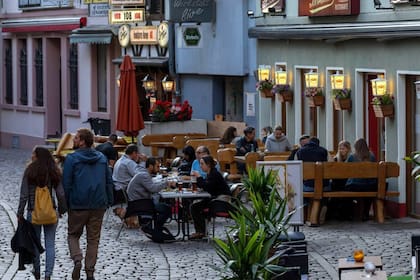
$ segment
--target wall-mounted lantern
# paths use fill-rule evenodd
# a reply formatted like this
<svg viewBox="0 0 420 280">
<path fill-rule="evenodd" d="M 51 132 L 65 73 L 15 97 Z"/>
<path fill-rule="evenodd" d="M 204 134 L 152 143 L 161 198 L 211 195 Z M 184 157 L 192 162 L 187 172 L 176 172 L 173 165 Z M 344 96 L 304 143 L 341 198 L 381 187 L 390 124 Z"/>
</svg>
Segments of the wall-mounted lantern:
<svg viewBox="0 0 420 280">
<path fill-rule="evenodd" d="M 271 65 L 259 65 L 258 70 L 258 80 L 261 81 L 267 80 L 271 80 Z"/>
<path fill-rule="evenodd" d="M 276 64 L 275 67 L 275 84 L 280 85 L 286 85 L 288 84 L 287 80 L 287 76 L 286 65 L 278 64 Z"/>
<path fill-rule="evenodd" d="M 386 94 L 387 90 L 387 83 L 386 79 L 384 79 L 383 75 L 376 77 L 376 79 L 371 80 L 372 91 L 372 95 L 375 96 L 380 96 Z"/>
<path fill-rule="evenodd" d="M 313 70 L 309 70 L 311 71 L 307 73 L 305 73 L 305 84 L 307 88 L 317 88 L 319 85 L 319 75 L 317 72 L 313 72 Z"/>
<path fill-rule="evenodd" d="M 146 91 L 149 92 L 154 92 L 156 90 L 155 81 L 147 74 L 143 80 L 142 79 L 142 84 Z"/>
<path fill-rule="evenodd" d="M 343 73 L 339 73 L 339 71 L 335 71 L 337 72 L 329 77 L 331 77 L 331 89 L 344 89 L 344 75 Z"/>
<path fill-rule="evenodd" d="M 164 92 L 168 93 L 172 93 L 174 90 L 175 83 L 174 80 L 169 79 L 169 77 L 167 74 L 161 81 Z"/>
</svg>

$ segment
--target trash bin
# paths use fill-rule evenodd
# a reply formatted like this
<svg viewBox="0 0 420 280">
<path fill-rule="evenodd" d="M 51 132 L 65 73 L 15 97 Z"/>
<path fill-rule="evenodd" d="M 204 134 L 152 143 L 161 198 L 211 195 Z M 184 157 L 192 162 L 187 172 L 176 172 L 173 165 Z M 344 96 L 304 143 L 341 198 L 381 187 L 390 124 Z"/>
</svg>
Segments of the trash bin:
<svg viewBox="0 0 420 280">
<path fill-rule="evenodd" d="M 86 121 L 89 122 L 91 127 L 95 134 L 95 135 L 108 136 L 111 134 L 110 121 L 111 120 L 96 118 L 90 118 Z"/>
</svg>

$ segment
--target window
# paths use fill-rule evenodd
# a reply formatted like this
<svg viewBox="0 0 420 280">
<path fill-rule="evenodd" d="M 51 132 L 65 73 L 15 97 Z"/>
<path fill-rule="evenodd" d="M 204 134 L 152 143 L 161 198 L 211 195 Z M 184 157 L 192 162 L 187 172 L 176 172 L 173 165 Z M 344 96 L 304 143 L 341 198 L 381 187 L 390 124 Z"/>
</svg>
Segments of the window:
<svg viewBox="0 0 420 280">
<path fill-rule="evenodd" d="M 107 53 L 107 45 L 97 45 L 97 111 L 100 112 L 107 112 L 107 64 L 106 66 L 107 59 L 106 61 Z"/>
<path fill-rule="evenodd" d="M 69 68 L 70 80 L 70 101 L 69 103 L 70 109 L 74 109 L 76 110 L 79 108 L 78 103 L 78 59 L 77 44 L 72 44 L 70 48 Z"/>
<path fill-rule="evenodd" d="M 22 46 L 22 47 L 20 51 L 20 104 L 23 105 L 28 105 L 28 85 L 27 64 L 27 56 L 26 41 Z"/>
<path fill-rule="evenodd" d="M 10 40 L 6 40 L 4 41 L 5 53 L 5 100 L 6 104 L 13 104 L 13 83 L 12 62 L 12 55 L 11 42 Z"/>
<path fill-rule="evenodd" d="M 151 1 L 150 6 L 150 11 L 151 19 L 154 20 L 162 20 L 164 17 L 164 5 L 162 0 L 149 0 Z"/>
<path fill-rule="evenodd" d="M 42 39 L 38 39 L 38 44 L 35 50 L 35 87 L 36 85 L 35 91 L 36 95 L 35 98 L 35 102 L 36 106 L 43 106 L 43 60 L 42 43 Z"/>
</svg>

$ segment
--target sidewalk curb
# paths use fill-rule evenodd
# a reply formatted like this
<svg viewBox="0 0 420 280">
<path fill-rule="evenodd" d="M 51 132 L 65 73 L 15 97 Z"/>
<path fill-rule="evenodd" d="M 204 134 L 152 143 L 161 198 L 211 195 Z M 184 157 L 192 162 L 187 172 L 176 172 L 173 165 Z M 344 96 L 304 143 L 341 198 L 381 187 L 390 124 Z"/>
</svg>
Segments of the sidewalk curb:
<svg viewBox="0 0 420 280">
<path fill-rule="evenodd" d="M 6 212 L 13 227 L 13 231 L 16 231 L 17 227 L 17 221 L 16 214 L 12 208 L 6 201 L 0 200 L 0 205 L 4 210 Z M 13 279 L 18 270 L 18 254 L 14 254 L 13 260 L 12 263 L 1 278 L 3 280 L 9 280 Z"/>
</svg>

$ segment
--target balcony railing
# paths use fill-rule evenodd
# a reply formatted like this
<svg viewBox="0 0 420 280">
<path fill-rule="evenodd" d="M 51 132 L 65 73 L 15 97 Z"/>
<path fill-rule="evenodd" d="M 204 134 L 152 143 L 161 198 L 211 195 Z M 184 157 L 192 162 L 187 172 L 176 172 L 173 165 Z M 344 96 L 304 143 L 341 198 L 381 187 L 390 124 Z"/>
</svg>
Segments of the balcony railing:
<svg viewBox="0 0 420 280">
<path fill-rule="evenodd" d="M 37 9 L 42 8 L 40 9 L 49 8 L 69 8 L 74 7 L 74 0 L 19 0 L 19 8 L 22 9 Z"/>
</svg>

